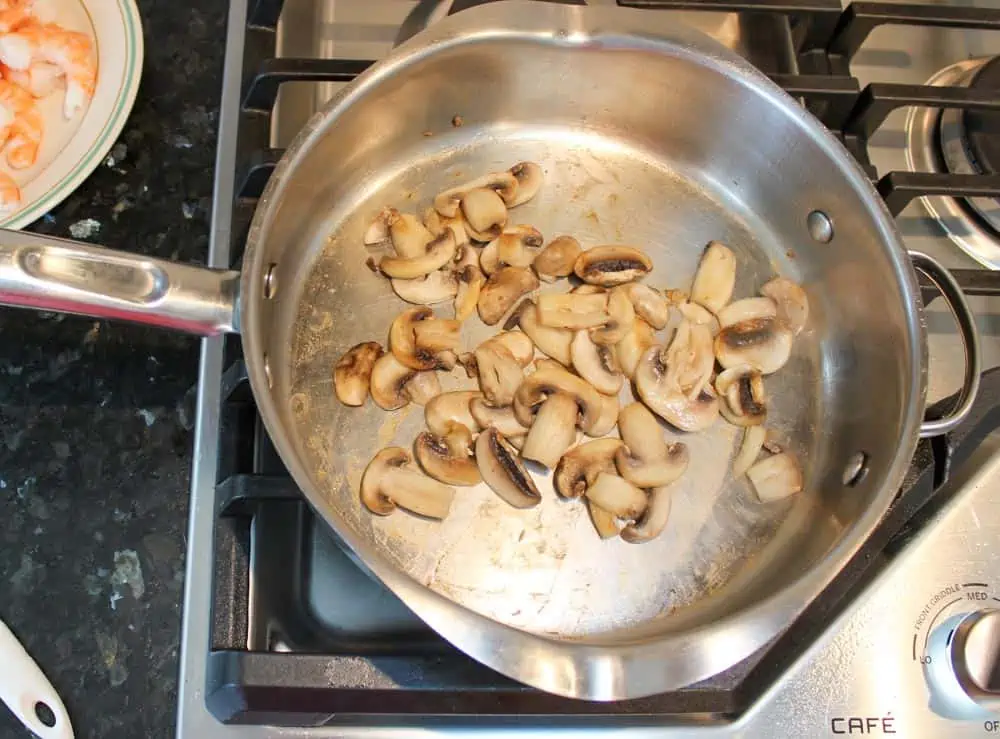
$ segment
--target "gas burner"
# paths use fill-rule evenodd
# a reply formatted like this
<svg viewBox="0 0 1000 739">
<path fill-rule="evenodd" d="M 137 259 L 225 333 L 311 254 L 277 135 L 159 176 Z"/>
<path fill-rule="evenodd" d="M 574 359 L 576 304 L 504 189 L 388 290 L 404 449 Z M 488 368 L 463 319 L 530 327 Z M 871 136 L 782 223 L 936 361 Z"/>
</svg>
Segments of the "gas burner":
<svg viewBox="0 0 1000 739">
<path fill-rule="evenodd" d="M 908 168 L 915 172 L 931 172 L 967 175 L 994 175 L 1000 172 L 1000 119 L 997 114 L 955 108 L 913 107 L 907 116 L 905 129 L 907 138 L 906 159 Z M 951 240 L 974 259 L 992 269 L 1000 269 L 1000 201 L 993 198 L 955 198 L 946 196 L 926 195 L 920 199 L 932 216 L 936 218 Z M 925 84 L 938 87 L 964 87 L 974 89 L 1000 89 L 1000 57 L 967 60 L 948 66 L 931 77 Z"/>
</svg>

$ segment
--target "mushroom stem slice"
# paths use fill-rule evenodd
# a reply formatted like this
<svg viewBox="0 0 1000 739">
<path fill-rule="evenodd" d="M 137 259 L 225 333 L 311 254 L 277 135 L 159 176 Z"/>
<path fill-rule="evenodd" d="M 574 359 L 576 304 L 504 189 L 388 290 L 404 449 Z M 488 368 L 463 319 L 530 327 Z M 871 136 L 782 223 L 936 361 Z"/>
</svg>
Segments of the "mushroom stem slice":
<svg viewBox="0 0 1000 739">
<path fill-rule="evenodd" d="M 699 304 L 691 302 L 683 302 L 678 305 L 678 310 L 684 318 L 694 325 L 704 325 L 708 326 L 713 336 L 718 332 L 719 328 L 718 320 L 715 315 Z"/>
<path fill-rule="evenodd" d="M 371 377 L 375 363 L 383 353 L 382 347 L 376 342 L 361 342 L 343 354 L 336 364 L 334 371 L 334 382 L 336 395 L 341 402 L 350 406 L 359 406 L 363 405 L 369 393 Z"/>
<path fill-rule="evenodd" d="M 729 302 L 735 285 L 736 271 L 736 257 L 729 248 L 719 242 L 714 241 L 709 243 L 703 255 L 693 282 L 690 299 L 716 314 Z"/>
<path fill-rule="evenodd" d="M 552 394 L 561 393 L 574 397 L 577 406 L 579 417 L 577 423 L 580 429 L 586 432 L 593 428 L 600 417 L 602 404 L 600 394 L 589 384 L 577 376 L 561 368 L 543 367 L 527 377 L 518 388 L 514 398 L 514 410 L 522 424 L 531 426 L 534 409 Z"/>
<path fill-rule="evenodd" d="M 571 366 L 571 345 L 574 334 L 571 330 L 552 328 L 539 323 L 537 305 L 532 300 L 525 300 L 515 312 L 517 319 L 517 324 L 541 352 L 565 366 Z"/>
<path fill-rule="evenodd" d="M 624 527 L 620 534 L 622 539 L 630 543 L 642 543 L 650 541 L 660 535 L 665 528 L 669 518 L 671 507 L 672 492 L 669 487 L 664 486 L 655 488 L 649 493 L 647 509 L 639 520 Z"/>
<path fill-rule="evenodd" d="M 806 324 L 809 314 L 809 305 L 807 295 L 801 286 L 784 277 L 777 277 L 770 281 L 761 288 L 761 294 L 775 301 L 778 316 L 791 330 L 794 334 L 798 334 Z"/>
<path fill-rule="evenodd" d="M 523 458 L 534 460 L 551 469 L 555 467 L 565 452 L 574 442 L 576 438 L 577 403 L 574 397 L 556 393 L 543 402 L 528 433 L 521 453 Z"/>
<path fill-rule="evenodd" d="M 689 431 L 700 431 L 714 423 L 719 413 L 719 401 L 711 385 L 706 383 L 696 396 L 692 398 L 685 394 L 667 370 L 667 366 L 662 359 L 664 353 L 660 347 L 654 345 L 641 357 L 634 379 L 637 392 L 648 408 L 680 430 Z"/>
<path fill-rule="evenodd" d="M 767 318 L 773 318 L 778 314 L 775 302 L 767 297 L 751 297 L 731 302 L 718 311 L 717 316 L 719 324 L 721 328 L 747 320 Z"/>
<path fill-rule="evenodd" d="M 405 386 L 416 375 L 416 371 L 399 362 L 391 352 L 383 353 L 373 365 L 370 383 L 370 391 L 373 401 L 381 408 L 385 410 L 396 410 L 406 405 L 411 400 Z"/>
<path fill-rule="evenodd" d="M 454 304 L 456 321 L 466 321 L 475 312 L 481 292 L 486 280 L 479 266 L 479 258 L 475 250 L 469 245 L 461 246 L 454 274 L 457 283 Z"/>
<path fill-rule="evenodd" d="M 604 540 L 616 537 L 619 533 L 618 524 L 617 519 L 610 513 L 596 505 L 592 501 L 586 500 L 589 515 L 592 523 L 600 538 Z"/>
<path fill-rule="evenodd" d="M 444 351 L 456 352 L 460 347 L 460 334 L 461 322 L 457 320 L 432 318 L 418 323 L 414 326 L 414 335 L 417 348 L 431 352 L 436 355 Z"/>
<path fill-rule="evenodd" d="M 541 167 L 533 162 L 525 161 L 514 165 L 509 171 L 517 180 L 516 192 L 512 198 L 504 198 L 508 207 L 512 208 L 527 202 L 537 194 L 543 182 L 544 176 Z"/>
<path fill-rule="evenodd" d="M 634 312 L 655 329 L 660 330 L 666 327 L 669 317 L 670 307 L 665 297 L 660 293 L 647 285 L 640 283 L 630 283 L 622 288 L 632 305 Z"/>
<path fill-rule="evenodd" d="M 469 486 L 478 484 L 482 479 L 476 462 L 471 455 L 472 439 L 469 429 L 459 424 L 455 424 L 442 436 L 435 436 L 427 432 L 419 434 L 414 443 L 415 455 L 420 465 L 426 473 L 435 479 L 450 485 Z"/>
<path fill-rule="evenodd" d="M 475 448 L 475 455 L 483 481 L 498 495 L 515 508 L 529 508 L 539 504 L 541 497 L 530 474 L 518 458 L 516 449 L 494 428 L 487 428 L 478 437 Z"/>
<path fill-rule="evenodd" d="M 727 369 L 747 364 L 763 374 L 770 374 L 780 369 L 787 363 L 791 353 L 793 333 L 779 318 L 760 318 L 740 322 L 726 327 L 715 337 L 714 346 L 715 355 L 721 365 Z"/>
<path fill-rule="evenodd" d="M 481 290 L 478 303 L 479 314 L 484 323 L 488 325 L 495 325 L 512 306 L 525 294 L 538 288 L 539 284 L 538 279 L 531 270 L 526 268 L 504 267 L 490 276 Z"/>
<path fill-rule="evenodd" d="M 688 467 L 689 461 L 689 453 L 685 444 L 677 442 L 668 446 L 667 454 L 663 457 L 654 459 L 641 459 L 633 454 L 628 446 L 624 446 L 617 451 L 615 458 L 616 466 L 620 475 L 637 487 L 645 489 L 668 485 L 681 477 Z"/>
<path fill-rule="evenodd" d="M 590 501 L 616 517 L 633 521 L 638 519 L 647 508 L 647 497 L 644 492 L 619 476 L 605 472 L 600 472 L 592 484 L 587 487 L 585 494 Z"/>
<path fill-rule="evenodd" d="M 781 500 L 802 490 L 803 483 L 801 471 L 795 458 L 787 452 L 771 456 L 752 465 L 746 473 L 760 501 L 766 503 Z"/>
<path fill-rule="evenodd" d="M 598 420 L 595 424 L 586 434 L 592 437 L 601 437 L 611 432 L 617 423 L 619 411 L 619 399 L 617 394 L 613 395 L 609 395 L 601 394 L 601 412 Z"/>
<path fill-rule="evenodd" d="M 627 286 L 620 286 L 611 290 L 608 297 L 608 312 L 611 319 L 603 326 L 590 330 L 591 340 L 596 344 L 612 347 L 620 342 L 631 329 L 636 314 L 632 303 L 626 291 Z"/>
<path fill-rule="evenodd" d="M 416 326 L 436 322 L 433 312 L 428 306 L 419 306 L 403 311 L 394 319 L 389 331 L 389 346 L 393 354 L 400 363 L 414 370 L 423 371 L 434 369 L 440 365 L 439 359 L 435 355 L 436 351 L 419 345 L 416 335 Z M 446 349 L 457 348 L 457 341 L 452 348 L 450 344 Z M 458 338 L 456 330 L 454 338 Z"/>
<path fill-rule="evenodd" d="M 419 278 L 411 279 L 392 279 L 391 284 L 394 291 L 401 299 L 410 303 L 422 305 L 431 305 L 449 300 L 456 296 L 459 288 L 458 282 L 454 274 L 449 270 L 438 270 Z"/>
<path fill-rule="evenodd" d="M 552 282 L 561 277 L 566 277 L 572 274 L 576 260 L 582 252 L 579 242 L 571 236 L 560 236 L 550 241 L 535 258 L 532 266 L 540 278 L 547 282 Z"/>
<path fill-rule="evenodd" d="M 592 248 L 580 254 L 574 265 L 574 272 L 584 282 L 607 287 L 622 284 L 636 280 L 649 273 L 653 266 L 648 256 L 637 248 L 621 245 L 606 245 Z"/>
<path fill-rule="evenodd" d="M 389 233 L 394 249 L 399 258 L 410 259 L 421 256 L 435 237 L 413 214 L 397 212 L 388 219 Z"/>
<path fill-rule="evenodd" d="M 523 378 L 523 372 L 521 366 L 506 347 L 499 343 L 488 341 L 478 347 L 474 353 L 480 386 L 484 396 L 491 404 L 499 406 L 510 404 Z"/>
<path fill-rule="evenodd" d="M 455 255 L 457 247 L 457 241 L 453 229 L 449 230 L 426 245 L 426 251 L 419 255 L 411 258 L 403 257 L 384 257 L 379 264 L 379 269 L 385 274 L 392 278 L 401 279 L 415 279 L 431 273 L 443 267 L 451 261 Z"/>
<path fill-rule="evenodd" d="M 361 489 L 362 502 L 375 515 L 388 515 L 398 506 L 418 515 L 440 520 L 447 516 L 454 496 L 454 489 L 428 477 L 412 466 L 412 459 L 407 451 L 399 447 L 389 447 L 378 453 L 368 465 L 362 478 Z"/>
<path fill-rule="evenodd" d="M 497 245 L 497 256 L 500 266 L 530 267 L 539 253 L 544 241 L 542 234 L 535 228 L 529 225 L 517 225 L 512 228 L 508 227 L 495 241 Z"/>
<path fill-rule="evenodd" d="M 762 425 L 746 427 L 740 449 L 733 463 L 732 473 L 734 478 L 738 478 L 744 475 L 755 462 L 763 446 L 766 435 L 766 430 Z"/>
<path fill-rule="evenodd" d="M 481 397 L 477 397 L 469 402 L 469 411 L 479 428 L 494 428 L 508 440 L 516 436 L 524 436 L 529 429 L 521 424 L 515 415 L 511 405 L 496 407 L 490 405 Z"/>
<path fill-rule="evenodd" d="M 584 330 L 576 331 L 571 347 L 571 356 L 573 367 L 581 377 L 602 394 L 611 395 L 618 393 L 624 380 L 613 347 L 594 344 L 590 332 Z"/>
<path fill-rule="evenodd" d="M 760 372 L 746 365 L 725 369 L 716 379 L 715 387 L 720 399 L 720 411 L 725 419 L 734 425 L 749 426 L 764 424 L 767 416 L 766 401 L 762 376 Z"/>
<path fill-rule="evenodd" d="M 472 432 L 476 432 L 482 427 L 471 412 L 471 404 L 475 401 L 482 401 L 482 394 L 477 391 L 453 391 L 440 394 L 426 403 L 424 410 L 425 424 L 432 434 L 441 437 L 445 436 L 453 424 L 459 424 L 466 427 Z"/>
<path fill-rule="evenodd" d="M 576 499 L 583 496 L 589 484 L 593 483 L 600 472 L 614 472 L 614 455 L 623 445 L 619 439 L 607 438 L 586 442 L 571 449 L 562 456 L 555 470 L 553 478 L 553 487 L 563 498 Z"/>
<path fill-rule="evenodd" d="M 608 309 L 608 295 L 604 293 L 596 294 L 543 294 L 538 297 L 537 302 L 538 320 L 542 325 L 554 328 L 576 330 L 594 328 L 606 324 L 611 319 Z"/>
<path fill-rule="evenodd" d="M 474 241 L 488 242 L 500 235 L 507 222 L 507 209 L 502 199 L 495 190 L 488 188 L 475 188 L 463 194 L 461 200 L 461 211 L 464 218 L 467 233 Z"/>
<path fill-rule="evenodd" d="M 633 322 L 630 330 L 615 347 L 619 363 L 625 375 L 630 379 L 634 378 L 640 359 L 647 349 L 655 344 L 655 338 L 652 328 L 642 318 L 636 317 Z"/>
</svg>

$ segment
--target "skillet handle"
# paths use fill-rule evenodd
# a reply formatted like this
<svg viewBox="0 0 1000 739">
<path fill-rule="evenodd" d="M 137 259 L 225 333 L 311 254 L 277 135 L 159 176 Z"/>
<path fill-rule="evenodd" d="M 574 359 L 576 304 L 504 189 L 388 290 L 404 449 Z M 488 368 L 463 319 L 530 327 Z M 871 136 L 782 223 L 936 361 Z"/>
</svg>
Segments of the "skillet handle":
<svg viewBox="0 0 1000 739">
<path fill-rule="evenodd" d="M 181 264 L 68 240 L 0 229 L 0 305 L 17 306 L 104 318 L 125 320 L 207 336 L 237 331 L 238 301 L 240 273 Z"/>
<path fill-rule="evenodd" d="M 925 274 L 937 287 L 948 304 L 958 325 L 965 351 L 965 373 L 961 389 L 957 395 L 954 408 L 949 415 L 939 419 L 925 420 L 921 425 L 919 435 L 923 438 L 941 435 L 950 432 L 961 424 L 970 412 L 979 389 L 981 370 L 981 356 L 978 334 L 972 312 L 959 285 L 950 272 L 935 260 L 923 253 L 910 251 L 909 255 L 914 267 Z"/>
</svg>

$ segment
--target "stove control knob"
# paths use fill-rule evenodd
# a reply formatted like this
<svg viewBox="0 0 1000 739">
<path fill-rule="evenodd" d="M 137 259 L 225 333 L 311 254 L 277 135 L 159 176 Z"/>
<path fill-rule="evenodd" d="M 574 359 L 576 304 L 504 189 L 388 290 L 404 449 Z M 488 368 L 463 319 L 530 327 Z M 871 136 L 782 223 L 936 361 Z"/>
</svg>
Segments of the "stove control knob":
<svg viewBox="0 0 1000 739">
<path fill-rule="evenodd" d="M 923 661 L 927 677 L 932 687 L 932 706 L 939 714 L 957 718 L 973 718 L 988 712 L 1000 712 L 1000 610 L 984 610 L 952 616 L 933 629 L 928 642 L 928 650 Z"/>
</svg>

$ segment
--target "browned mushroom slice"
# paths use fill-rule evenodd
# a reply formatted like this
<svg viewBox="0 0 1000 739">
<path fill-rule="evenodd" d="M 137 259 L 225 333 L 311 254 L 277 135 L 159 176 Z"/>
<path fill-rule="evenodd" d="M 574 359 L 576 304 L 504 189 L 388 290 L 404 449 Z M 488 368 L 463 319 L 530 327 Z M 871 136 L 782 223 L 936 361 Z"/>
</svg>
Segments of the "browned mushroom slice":
<svg viewBox="0 0 1000 739">
<path fill-rule="evenodd" d="M 460 322 L 449 319 L 439 319 L 435 317 L 432 310 L 424 305 L 405 310 L 395 318 L 390 329 L 390 349 L 397 359 L 403 364 L 412 369 L 423 371 L 454 365 L 454 353 L 459 348 L 460 338 Z M 445 353 L 451 356 L 446 358 Z"/>
<path fill-rule="evenodd" d="M 620 475 L 639 488 L 651 488 L 667 485 L 679 478 L 688 467 L 689 454 L 686 446 L 680 442 L 668 445 L 664 439 L 662 430 L 652 413 L 641 403 L 633 403 L 624 408 L 619 415 L 618 424 L 624 445 L 616 452 L 615 463 Z"/>
<path fill-rule="evenodd" d="M 578 413 L 577 401 L 573 396 L 556 393 L 547 398 L 541 405 L 531 426 L 521 452 L 523 458 L 536 461 L 548 468 L 554 468 L 564 453 L 575 442 Z"/>
<path fill-rule="evenodd" d="M 515 393 L 514 404 L 515 413 L 523 425 L 530 426 L 535 412 L 544 400 L 558 392 L 575 398 L 579 415 L 577 426 L 585 432 L 593 428 L 601 415 L 602 405 L 600 394 L 587 382 L 563 369 L 545 366 L 523 380 Z"/>
<path fill-rule="evenodd" d="M 492 190 L 505 202 L 514 199 L 519 185 L 516 176 L 509 172 L 491 173 L 459 186 L 443 191 L 434 198 L 434 207 L 440 215 L 447 217 L 455 217 L 459 215 L 461 200 L 469 191 L 483 188 Z"/>
<path fill-rule="evenodd" d="M 655 338 L 652 328 L 641 318 L 636 317 L 633 322 L 631 329 L 615 347 L 619 363 L 625 375 L 631 379 L 633 378 L 640 359 L 647 349 L 655 344 Z"/>
<path fill-rule="evenodd" d="M 554 328 L 542 325 L 538 319 L 537 306 L 533 300 L 525 299 L 511 317 L 517 317 L 517 324 L 541 352 L 565 366 L 571 366 L 571 345 L 574 333 L 570 330 Z"/>
<path fill-rule="evenodd" d="M 721 329 L 731 325 L 748 320 L 776 317 L 777 313 L 776 303 L 768 297 L 751 297 L 731 302 L 718 311 L 717 317 Z"/>
<path fill-rule="evenodd" d="M 727 369 L 744 365 L 748 365 L 764 374 L 770 374 L 784 367 L 790 356 L 793 336 L 791 330 L 778 318 L 760 318 L 740 322 L 723 328 L 715 338 L 714 347 L 715 355 L 721 365 Z"/>
<path fill-rule="evenodd" d="M 392 279 L 391 284 L 394 291 L 401 299 L 410 303 L 421 305 L 431 305 L 449 300 L 456 296 L 459 286 L 456 277 L 451 270 L 437 270 L 423 277 L 412 279 Z"/>
<path fill-rule="evenodd" d="M 516 179 L 518 184 L 513 198 L 503 198 L 508 207 L 512 208 L 522 204 L 533 198 L 539 190 L 543 182 L 544 177 L 541 167 L 534 162 L 524 161 L 513 166 L 509 171 Z"/>
<path fill-rule="evenodd" d="M 539 504 L 541 497 L 529 473 L 520 460 L 516 449 L 494 428 L 487 428 L 478 437 L 475 448 L 475 455 L 483 481 L 498 495 L 515 508 L 529 508 Z"/>
<path fill-rule="evenodd" d="M 665 328 L 668 322 L 670 307 L 666 298 L 658 291 L 642 283 L 631 283 L 619 289 L 625 293 L 632 304 L 634 312 L 653 327 L 658 330 Z"/>
<path fill-rule="evenodd" d="M 486 400 L 496 406 L 509 405 L 513 400 L 514 394 L 523 380 L 523 371 L 521 366 L 507 348 L 498 342 L 488 341 L 477 347 L 474 354 L 480 387 Z"/>
<path fill-rule="evenodd" d="M 622 446 L 621 439 L 607 438 L 586 442 L 571 449 L 563 455 L 558 464 L 553 477 L 553 485 L 558 494 L 566 498 L 575 499 L 583 496 L 588 485 L 592 484 L 600 472 L 613 472 L 615 468 L 614 463 L 614 455 Z"/>
<path fill-rule="evenodd" d="M 761 425 L 765 422 L 767 415 L 766 400 L 761 372 L 745 365 L 723 370 L 715 380 L 715 387 L 720 399 L 720 411 L 725 419 L 734 425 L 745 426 Z"/>
<path fill-rule="evenodd" d="M 478 484 L 482 479 L 476 462 L 472 455 L 472 435 L 468 428 L 460 424 L 452 424 L 443 436 L 436 436 L 426 432 L 419 434 L 414 443 L 415 455 L 420 465 L 427 474 L 439 481 L 450 485 L 469 486 Z"/>
<path fill-rule="evenodd" d="M 591 521 L 600 538 L 603 540 L 614 538 L 619 535 L 619 527 L 618 520 L 610 513 L 604 510 L 588 499 L 586 502 Z"/>
<path fill-rule="evenodd" d="M 534 259 L 533 268 L 541 279 L 548 282 L 573 274 L 573 270 L 576 260 L 582 252 L 579 242 L 573 237 L 564 235 L 553 239 Z"/>
<path fill-rule="evenodd" d="M 606 395 L 601 393 L 601 413 L 599 419 L 591 429 L 585 433 L 592 437 L 601 437 L 611 432 L 616 425 L 619 412 L 619 402 L 618 395 Z"/>
<path fill-rule="evenodd" d="M 507 349 L 522 368 L 527 367 L 532 361 L 534 357 L 534 344 L 528 336 L 521 331 L 504 331 L 488 339 L 486 343 L 494 343 L 499 344 Z"/>
<path fill-rule="evenodd" d="M 412 458 L 406 450 L 399 447 L 389 447 L 378 453 L 369 464 L 364 473 L 361 484 L 361 500 L 368 510 L 382 516 L 392 513 L 397 506 L 416 514 L 435 519 L 442 519 L 447 516 L 454 496 L 454 490 L 422 473 L 412 465 Z"/>
<path fill-rule="evenodd" d="M 433 237 L 441 236 L 449 227 L 455 229 L 457 241 L 460 246 L 468 243 L 469 237 L 465 230 L 464 219 L 460 211 L 453 217 L 444 216 L 438 213 L 433 207 L 428 207 L 424 214 L 424 225 Z"/>
<path fill-rule="evenodd" d="M 398 216 L 398 212 L 395 208 L 385 207 L 374 218 L 365 231 L 363 237 L 364 244 L 368 246 L 373 246 L 380 245 L 390 240 L 389 227 L 390 222 Z"/>
<path fill-rule="evenodd" d="M 784 277 L 778 277 L 765 284 L 761 289 L 761 294 L 775 301 L 778 316 L 791 330 L 794 334 L 798 334 L 806 324 L 809 314 L 809 305 L 807 295 L 801 286 Z"/>
<path fill-rule="evenodd" d="M 701 305 L 714 313 L 718 313 L 730 300 L 735 285 L 736 263 L 735 255 L 729 248 L 719 242 L 713 241 L 706 247 L 694 279 L 690 300 Z"/>
<path fill-rule="evenodd" d="M 537 315 L 540 324 L 553 328 L 575 330 L 594 328 L 606 324 L 610 319 L 608 308 L 608 297 L 607 293 L 593 294 L 549 294 L 538 295 L 537 304 Z"/>
<path fill-rule="evenodd" d="M 625 290 L 626 286 L 619 286 L 610 291 L 608 297 L 608 311 L 610 318 L 606 324 L 590 331 L 591 340 L 596 344 L 603 345 L 613 351 L 613 347 L 620 342 L 631 329 L 636 315 L 632 303 Z"/>
<path fill-rule="evenodd" d="M 409 402 L 410 398 L 405 386 L 418 372 L 399 362 L 391 352 L 386 352 L 374 363 L 371 375 L 370 390 L 373 401 L 381 408 L 385 410 L 395 410 L 404 406 Z"/>
<path fill-rule="evenodd" d="M 469 403 L 469 411 L 480 428 L 494 428 L 501 434 L 509 440 L 514 437 L 523 436 L 527 433 L 528 428 L 520 423 L 514 413 L 512 406 L 508 405 L 498 407 L 489 405 L 482 397 L 473 399 Z"/>
<path fill-rule="evenodd" d="M 424 406 L 434 398 L 441 394 L 441 387 L 436 371 L 427 371 L 425 372 L 417 372 L 403 385 L 403 390 L 409 400 L 420 406 Z"/>
<path fill-rule="evenodd" d="M 504 267 L 499 270 L 489 277 L 481 291 L 478 303 L 479 314 L 484 323 L 488 325 L 496 325 L 507 311 L 511 309 L 520 298 L 527 293 L 538 288 L 538 279 L 530 269 L 510 267 Z"/>
<path fill-rule="evenodd" d="M 648 256 L 636 248 L 622 245 L 606 245 L 592 248 L 582 253 L 575 262 L 574 271 L 579 278 L 588 283 L 607 287 L 631 282 L 649 273 L 653 266 Z"/>
<path fill-rule="evenodd" d="M 638 521 L 626 525 L 620 533 L 622 539 L 630 543 L 642 543 L 650 541 L 660 535 L 665 528 L 668 521 L 671 508 L 672 490 L 667 486 L 653 488 L 649 493 L 647 509 Z"/>
<path fill-rule="evenodd" d="M 475 312 L 481 291 L 486 279 L 479 267 L 479 256 L 469 244 L 459 247 L 454 272 L 454 276 L 457 282 L 454 305 L 455 311 L 455 320 L 464 321 Z"/>
<path fill-rule="evenodd" d="M 624 379 L 613 347 L 594 344 L 589 331 L 577 331 L 571 346 L 571 355 L 573 367 L 581 377 L 601 393 L 608 395 L 616 394 L 620 389 Z"/>
<path fill-rule="evenodd" d="M 754 464 L 764 444 L 766 436 L 766 431 L 763 426 L 749 426 L 745 430 L 741 446 L 733 463 L 732 473 L 734 478 L 738 478 L 744 475 L 749 468 Z"/>
<path fill-rule="evenodd" d="M 795 457 L 786 452 L 767 457 L 751 466 L 746 473 L 759 499 L 765 503 L 781 500 L 802 490 L 803 484 L 801 471 Z"/>
<path fill-rule="evenodd" d="M 503 266 L 524 267 L 530 267 L 538 254 L 543 242 L 543 238 L 540 232 L 530 225 L 518 225 L 511 227 L 507 226 L 498 237 L 487 244 L 480 256 L 480 266 L 486 274 L 491 274 Z"/>
<path fill-rule="evenodd" d="M 719 413 L 719 402 L 714 390 L 710 384 L 706 384 L 694 397 L 689 397 L 669 375 L 664 361 L 664 353 L 660 347 L 652 346 L 640 359 L 634 378 L 636 389 L 643 402 L 648 408 L 680 430 L 689 431 L 700 431 L 714 423 Z"/>
<path fill-rule="evenodd" d="M 431 273 L 447 265 L 455 255 L 457 247 L 457 242 L 454 230 L 448 228 L 447 232 L 436 238 L 428 244 L 424 252 L 411 258 L 401 257 L 384 257 L 379 264 L 379 269 L 389 277 L 397 279 L 415 279 Z"/>
<path fill-rule="evenodd" d="M 461 199 L 461 209 L 465 222 L 466 231 L 471 239 L 481 242 L 488 242 L 498 237 L 507 223 L 507 210 L 503 201 L 496 191 L 488 188 L 478 188 L 466 192 Z"/>
<path fill-rule="evenodd" d="M 374 366 L 379 357 L 384 353 L 381 347 L 377 342 L 362 342 L 349 349 L 337 362 L 334 371 L 335 392 L 339 400 L 346 405 L 353 406 L 360 406 L 364 404 L 369 392 L 369 387 Z"/>
<path fill-rule="evenodd" d="M 717 317 L 707 309 L 697 303 L 689 302 L 682 302 L 677 307 L 682 316 L 693 325 L 704 325 L 708 327 L 713 336 L 719 331 L 719 323 Z"/>
<path fill-rule="evenodd" d="M 637 520 L 647 508 L 647 497 L 644 492 L 619 476 L 605 472 L 600 472 L 593 483 L 587 486 L 585 494 L 590 501 L 616 517 L 629 520 Z"/>
<path fill-rule="evenodd" d="M 453 391 L 440 394 L 425 404 L 424 410 L 425 424 L 434 436 L 444 436 L 452 425 L 457 424 L 463 425 L 472 432 L 477 432 L 482 428 L 470 411 L 470 404 L 476 400 L 481 400 L 482 396 L 478 391 Z"/>
</svg>

